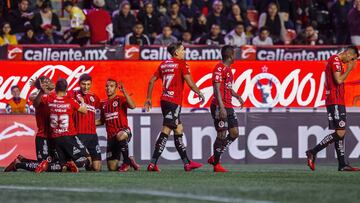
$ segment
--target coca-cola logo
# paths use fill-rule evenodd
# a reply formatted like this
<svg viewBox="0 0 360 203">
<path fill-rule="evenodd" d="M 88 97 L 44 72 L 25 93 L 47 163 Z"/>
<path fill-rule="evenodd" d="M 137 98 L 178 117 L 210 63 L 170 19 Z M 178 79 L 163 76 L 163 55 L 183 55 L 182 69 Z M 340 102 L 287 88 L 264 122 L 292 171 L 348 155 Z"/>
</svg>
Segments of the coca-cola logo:
<svg viewBox="0 0 360 203">
<path fill-rule="evenodd" d="M 45 65 L 37 70 L 36 72 L 31 75 L 14 75 L 7 78 L 0 76 L 0 101 L 8 100 L 12 98 L 11 91 L 11 87 L 18 84 L 21 88 L 21 92 L 20 96 L 23 98 L 28 98 L 28 96 L 36 91 L 33 87 L 30 86 L 30 81 L 35 79 L 41 76 L 46 76 L 53 80 L 57 79 L 59 77 L 65 78 L 68 83 L 68 91 L 78 87 L 78 81 L 81 74 L 86 73 L 90 74 L 94 67 L 86 68 L 83 64 L 74 69 L 71 69 L 63 65 Z M 0 102 L 0 109 L 5 107 L 6 103 L 4 102 Z"/>
<path fill-rule="evenodd" d="M 11 60 L 18 60 L 16 61 L 22 60 L 23 56 L 23 51 L 22 47 L 18 46 L 10 45 L 8 47 L 8 59 Z"/>
<path fill-rule="evenodd" d="M 125 47 L 125 59 L 138 60 L 140 55 L 140 50 L 139 46 L 127 45 Z"/>
<path fill-rule="evenodd" d="M 314 73 L 301 73 L 301 69 L 294 69 L 281 81 L 278 76 L 272 73 L 263 73 L 265 72 L 254 74 L 254 69 L 248 69 L 240 74 L 237 78 L 234 78 L 233 88 L 236 92 L 240 93 L 242 98 L 245 102 L 250 101 L 251 105 L 249 106 L 262 107 L 273 107 L 277 106 L 286 107 L 292 105 L 295 101 L 298 106 L 308 106 L 312 104 L 316 107 L 325 105 L 325 101 L 323 97 L 324 91 L 325 74 L 323 71 L 320 78 L 314 78 Z M 212 73 L 208 73 L 199 79 L 196 84 L 204 94 L 205 98 L 205 102 L 201 105 L 197 95 L 192 91 L 190 91 L 187 98 L 190 105 L 200 105 L 200 107 L 207 106 L 209 101 L 213 96 L 213 88 L 211 84 Z M 233 98 L 231 103 L 236 107 L 240 107 L 240 103 L 237 99 Z M 261 96 L 264 94 L 268 94 L 266 100 Z M 244 87 L 243 92 L 239 92 L 240 86 Z M 233 72 L 235 75 L 236 71 L 234 68 Z M 308 90 L 304 89 L 308 86 Z"/>
<path fill-rule="evenodd" d="M 0 142 L 7 142 L 5 141 L 15 137 L 28 136 L 33 136 L 35 135 L 35 131 L 33 129 L 22 123 L 14 122 L 12 125 L 6 128 L 1 132 L 0 133 Z M 18 145 L 16 144 L 15 144 L 12 146 L 5 152 L 0 151 L 0 161 L 5 159 L 13 154 L 13 152 L 17 149 Z"/>
</svg>

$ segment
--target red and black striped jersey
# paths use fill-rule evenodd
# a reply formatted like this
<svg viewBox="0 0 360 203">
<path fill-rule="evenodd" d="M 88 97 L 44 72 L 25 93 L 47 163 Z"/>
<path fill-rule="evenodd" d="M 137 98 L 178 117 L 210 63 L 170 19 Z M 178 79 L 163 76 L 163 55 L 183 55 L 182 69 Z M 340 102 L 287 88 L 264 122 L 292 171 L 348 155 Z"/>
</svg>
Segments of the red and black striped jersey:
<svg viewBox="0 0 360 203">
<path fill-rule="evenodd" d="M 344 83 L 340 84 L 336 83 L 333 75 L 335 72 L 339 72 L 342 74 L 344 73 L 344 69 L 341 61 L 338 55 L 332 55 L 328 60 L 325 71 L 326 80 L 325 84 L 326 92 L 326 105 L 338 104 L 339 105 L 345 105 L 345 101 L 344 98 L 345 92 Z"/>
<path fill-rule="evenodd" d="M 213 71 L 213 74 L 212 79 L 213 83 L 220 83 L 220 94 L 225 108 L 231 108 L 233 107 L 232 102 L 232 90 L 233 78 L 233 74 L 230 67 L 225 66 L 222 62 L 219 62 L 215 67 Z M 212 103 L 216 105 L 218 105 L 217 97 L 216 99 L 215 97 L 215 93 L 213 99 Z"/>
</svg>

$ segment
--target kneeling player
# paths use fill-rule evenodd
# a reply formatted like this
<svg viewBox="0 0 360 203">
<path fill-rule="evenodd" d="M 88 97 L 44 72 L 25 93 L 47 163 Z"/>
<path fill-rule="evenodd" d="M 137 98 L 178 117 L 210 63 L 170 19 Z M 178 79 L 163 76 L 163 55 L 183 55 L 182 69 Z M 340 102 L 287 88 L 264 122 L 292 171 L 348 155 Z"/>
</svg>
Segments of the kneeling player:
<svg viewBox="0 0 360 203">
<path fill-rule="evenodd" d="M 136 107 L 134 102 L 130 96 L 129 96 L 121 82 L 118 84 L 114 79 L 108 79 L 106 83 L 106 93 L 109 98 L 101 103 L 101 120 L 96 123 L 100 125 L 105 123 L 107 134 L 107 165 L 109 171 L 113 171 L 117 170 L 120 172 L 124 172 L 128 171 L 131 167 L 135 170 L 139 170 L 140 166 L 137 164 L 133 158 L 129 156 L 128 142 L 131 140 L 132 135 L 129 126 L 128 128 L 127 111 L 128 108 L 133 109 Z M 121 153 L 123 157 L 123 162 L 119 169 L 118 167 Z M 120 90 L 124 96 L 120 96 L 116 94 L 117 86 Z"/>
<path fill-rule="evenodd" d="M 243 101 L 239 95 L 232 89 L 233 80 L 233 76 L 230 65 L 234 62 L 234 50 L 232 46 L 224 46 L 221 51 L 222 57 L 222 62 L 218 63 L 215 67 L 213 73 L 213 79 L 214 97 L 211 106 L 211 113 L 214 120 L 214 124 L 217 131 L 217 137 L 213 145 L 214 155 L 208 159 L 208 163 L 214 165 L 214 172 L 228 172 L 220 164 L 220 157 L 221 155 L 239 135 L 238 128 L 238 123 L 236 114 L 234 110 L 231 102 L 233 96 L 238 99 L 242 107 Z M 226 136 L 227 131 L 230 133 Z"/>
</svg>

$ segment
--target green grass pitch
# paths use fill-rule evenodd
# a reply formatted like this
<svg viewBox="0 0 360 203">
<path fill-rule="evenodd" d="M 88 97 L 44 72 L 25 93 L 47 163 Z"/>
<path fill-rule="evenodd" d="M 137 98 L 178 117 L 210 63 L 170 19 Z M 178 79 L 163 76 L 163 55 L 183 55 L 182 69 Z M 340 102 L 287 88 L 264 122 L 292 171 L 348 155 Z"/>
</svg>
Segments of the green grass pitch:
<svg viewBox="0 0 360 203">
<path fill-rule="evenodd" d="M 328 203 L 332 202 L 339 203 L 360 202 L 360 172 L 338 172 L 336 165 L 318 165 L 316 171 L 312 172 L 304 165 L 225 165 L 232 172 L 219 174 L 214 174 L 211 167 L 207 165 L 200 169 L 190 172 L 184 172 L 181 165 L 160 165 L 162 173 L 147 173 L 143 165 L 142 171 L 136 172 L 132 171 L 125 173 L 103 171 L 99 173 L 81 171 L 77 174 L 67 173 L 46 173 L 38 174 L 22 171 L 7 173 L 0 173 L 0 203 L 24 202 L 29 203 L 33 202 L 48 203 L 68 203 L 123 202 L 139 202 L 144 203 L 149 202 L 164 203 L 179 202 L 183 203 L 194 202 L 245 202 L 249 203 L 262 202 L 294 202 L 317 203 L 321 202 Z"/>
</svg>

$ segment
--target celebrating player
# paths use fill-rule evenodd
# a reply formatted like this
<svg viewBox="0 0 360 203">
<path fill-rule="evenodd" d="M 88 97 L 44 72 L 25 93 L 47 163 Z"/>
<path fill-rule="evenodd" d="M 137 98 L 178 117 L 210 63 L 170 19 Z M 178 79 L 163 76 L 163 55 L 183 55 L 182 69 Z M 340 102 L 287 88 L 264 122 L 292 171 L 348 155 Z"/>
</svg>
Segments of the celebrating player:
<svg viewBox="0 0 360 203">
<path fill-rule="evenodd" d="M 211 104 L 211 114 L 214 120 L 215 128 L 217 132 L 217 137 L 213 145 L 214 155 L 208 159 L 208 163 L 214 165 L 214 172 L 228 172 L 220 164 L 220 157 L 221 155 L 239 135 L 237 117 L 232 104 L 232 96 L 239 100 L 242 108 L 243 103 L 244 103 L 240 96 L 232 89 L 233 80 L 233 76 L 230 65 L 233 64 L 235 55 L 234 48 L 228 45 L 221 48 L 222 61 L 217 64 L 214 69 L 212 79 L 213 83 L 214 95 L 213 100 Z M 226 136 L 227 131 L 230 133 Z"/>
<path fill-rule="evenodd" d="M 328 60 L 325 71 L 326 79 L 325 88 L 326 86 L 326 106 L 328 115 L 329 129 L 335 130 L 335 132 L 326 136 L 321 142 L 312 149 L 311 149 L 306 152 L 308 165 L 311 170 L 315 170 L 315 162 L 316 154 L 332 143 L 334 144 L 339 163 L 338 168 L 339 171 L 359 171 L 360 169 L 352 167 L 345 163 L 344 142 L 346 123 L 346 113 L 344 97 L 345 91 L 345 87 L 344 82 L 350 73 L 356 65 L 356 61 L 359 56 L 358 50 L 356 46 L 349 46 L 344 51 L 339 54 L 331 56 Z M 348 67 L 344 71 L 343 63 Z"/>
<path fill-rule="evenodd" d="M 77 136 L 87 149 L 91 157 L 92 161 L 92 165 L 91 169 L 95 171 L 101 171 L 101 152 L 96 131 L 96 127 L 95 122 L 96 118 L 96 110 L 100 108 L 100 101 L 99 97 L 90 91 L 92 84 L 92 79 L 90 75 L 86 73 L 80 76 L 79 81 L 80 90 L 69 92 L 72 97 L 79 102 L 79 100 L 83 99 L 85 104 L 87 108 L 87 112 L 88 113 L 84 114 L 78 111 L 75 114 L 75 127 L 77 131 Z"/>
<path fill-rule="evenodd" d="M 78 171 L 77 167 L 89 167 L 91 164 L 91 159 L 85 148 L 81 142 L 76 136 L 77 133 L 74 124 L 73 116 L 75 111 L 78 111 L 83 113 L 87 113 L 87 108 L 82 99 L 81 105 L 71 98 L 66 93 L 68 84 L 65 79 L 60 78 L 56 83 L 55 90 L 55 94 L 43 95 L 41 99 L 41 103 L 48 107 L 49 112 L 50 124 L 51 137 L 61 166 L 66 166 L 70 167 L 71 171 L 76 172 Z M 48 167 L 48 160 L 44 160 L 38 167 L 36 170 L 39 172 L 46 171 Z"/>
<path fill-rule="evenodd" d="M 108 79 L 106 83 L 106 93 L 109 98 L 101 103 L 101 120 L 96 123 L 101 124 L 105 123 L 107 134 L 107 165 L 109 171 L 113 171 L 117 170 L 120 172 L 124 172 L 128 171 L 131 167 L 135 170 L 139 170 L 140 167 L 131 156 L 130 158 L 129 155 L 128 143 L 131 139 L 132 135 L 130 129 L 128 125 L 127 114 L 127 108 L 134 109 L 136 106 L 130 95 L 126 91 L 122 83 L 117 84 L 116 80 L 112 79 Z M 119 169 L 118 167 L 121 153 L 123 157 L 123 162 Z M 118 87 L 124 96 L 120 96 L 115 93 Z"/>
<path fill-rule="evenodd" d="M 173 43 L 166 48 L 173 58 L 162 62 L 152 77 L 149 82 L 147 94 L 147 99 L 144 105 L 147 111 L 150 111 L 152 100 L 152 93 L 154 84 L 157 79 L 161 78 L 163 83 L 163 90 L 161 98 L 161 108 L 163 116 L 163 126 L 159 137 L 156 142 L 154 152 L 150 163 L 147 168 L 148 171 L 160 171 L 157 162 L 166 145 L 166 143 L 171 132 L 174 131 L 175 146 L 184 164 L 185 171 L 189 171 L 200 167 L 203 165 L 189 160 L 186 153 L 186 148 L 182 140 L 183 132 L 183 126 L 180 120 L 180 116 L 184 85 L 185 80 L 191 89 L 198 94 L 201 100 L 204 101 L 205 99 L 203 95 L 194 83 L 190 73 L 189 67 L 184 60 L 185 51 L 184 46 L 180 43 Z"/>
</svg>

